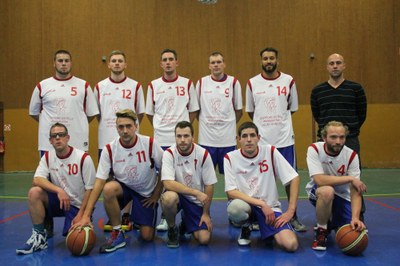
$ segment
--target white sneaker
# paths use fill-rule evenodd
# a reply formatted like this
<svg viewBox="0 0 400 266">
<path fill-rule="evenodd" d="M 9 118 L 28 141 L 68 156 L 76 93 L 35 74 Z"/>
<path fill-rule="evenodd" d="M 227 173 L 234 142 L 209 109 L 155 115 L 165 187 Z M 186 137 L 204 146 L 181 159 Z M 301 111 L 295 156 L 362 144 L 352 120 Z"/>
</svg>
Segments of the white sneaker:
<svg viewBox="0 0 400 266">
<path fill-rule="evenodd" d="M 41 233 L 33 229 L 32 230 L 32 234 L 30 238 L 27 241 L 22 248 L 16 249 L 16 254 L 22 255 L 27 254 L 31 254 L 31 253 L 45 249 L 48 247 L 47 238 L 46 232 Z"/>
<path fill-rule="evenodd" d="M 159 231 L 167 231 L 168 229 L 168 225 L 166 219 L 162 218 L 160 221 L 159 225 L 156 226 L 156 230 Z"/>
<path fill-rule="evenodd" d="M 250 237 L 251 233 L 251 229 L 250 226 L 242 226 L 240 236 L 239 234 L 238 243 L 241 246 L 246 246 L 250 245 L 251 242 Z"/>
</svg>

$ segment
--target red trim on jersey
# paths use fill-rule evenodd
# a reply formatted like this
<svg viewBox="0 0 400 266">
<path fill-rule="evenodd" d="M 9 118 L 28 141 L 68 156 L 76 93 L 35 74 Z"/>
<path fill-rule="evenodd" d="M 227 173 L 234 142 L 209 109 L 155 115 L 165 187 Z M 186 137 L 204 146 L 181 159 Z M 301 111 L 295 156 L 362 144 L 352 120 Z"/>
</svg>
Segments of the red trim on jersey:
<svg viewBox="0 0 400 266">
<path fill-rule="evenodd" d="M 229 162 L 231 165 L 231 161 L 230 158 L 228 154 L 225 154 L 224 158 L 226 158 Z"/>
<path fill-rule="evenodd" d="M 83 106 L 84 111 L 86 114 L 86 108 L 87 98 L 89 86 L 90 86 L 88 82 L 86 82 L 85 87 L 85 94 Z"/>
<path fill-rule="evenodd" d="M 88 158 L 88 154 L 86 152 L 82 155 L 80 164 L 81 174 L 82 180 L 85 185 L 84 179 L 83 172 L 83 170 L 84 162 L 86 158 L 87 156 Z"/>
<path fill-rule="evenodd" d="M 275 146 L 271 146 L 271 162 L 273 170 L 274 176 L 276 179 L 276 174 L 274 162 L 274 152 L 276 148 Z"/>
<path fill-rule="evenodd" d="M 152 157 L 153 144 L 154 140 L 151 136 L 149 139 L 149 156 L 151 164 L 150 168 L 152 168 L 150 169 L 154 168 L 154 159 Z"/>
<path fill-rule="evenodd" d="M 112 150 L 110 144 L 107 144 L 106 147 L 107 151 L 108 150 L 110 162 L 111 167 L 112 169 L 113 163 L 112 154 Z"/>
<path fill-rule="evenodd" d="M 270 81 L 278 79 L 281 75 L 281 72 L 280 71 L 276 72 L 278 73 L 278 76 L 274 78 L 269 78 L 264 76 L 262 72 L 261 75 L 261 77 L 265 79 L 265 80 L 269 80 Z"/>
<path fill-rule="evenodd" d="M 122 143 L 121 138 L 119 138 L 119 142 L 123 148 L 124 148 L 128 149 L 134 147 L 138 141 L 138 137 L 136 134 L 136 137 L 132 145 L 128 146 L 126 146 Z"/>
<path fill-rule="evenodd" d="M 178 76 L 177 74 L 175 78 L 171 80 L 167 80 L 164 76 L 162 76 L 162 80 L 165 82 L 169 83 L 174 82 L 179 78 L 179 74 Z"/>
<path fill-rule="evenodd" d="M 135 99 L 134 104 L 135 108 L 135 112 L 137 112 L 138 96 L 138 92 L 141 86 L 140 82 L 139 84 L 138 82 L 135 90 Z"/>
<path fill-rule="evenodd" d="M 171 149 L 169 148 L 167 148 L 166 151 L 170 153 L 172 156 L 173 158 L 174 156 L 174 155 Z"/>
<path fill-rule="evenodd" d="M 125 76 L 121 81 L 117 81 L 113 80 L 110 76 L 109 79 L 112 83 L 114 83 L 118 84 L 124 82 L 127 78 L 127 76 Z"/>
<path fill-rule="evenodd" d="M 295 82 L 295 81 L 293 78 L 290 83 L 289 88 L 291 89 Z"/>
<path fill-rule="evenodd" d="M 190 88 L 192 84 L 192 82 L 193 81 L 189 80 L 187 90 L 189 100 L 187 106 L 186 106 L 189 111 L 190 98 L 191 100 L 190 92 Z"/>
<path fill-rule="evenodd" d="M 252 91 L 252 85 L 249 79 L 247 83 L 248 84 L 248 88 L 249 86 L 251 93 Z"/>
<path fill-rule="evenodd" d="M 47 165 L 48 168 L 49 166 L 49 152 L 47 151 L 46 150 L 45 154 L 44 154 Z M 52 182 L 51 181 L 51 177 L 49 173 L 48 179 L 47 177 L 48 181 Z"/>
<path fill-rule="evenodd" d="M 347 167 L 349 168 L 350 165 L 354 159 L 357 154 L 355 151 L 353 151 L 350 157 L 349 162 Z"/>
<path fill-rule="evenodd" d="M 193 151 L 195 146 L 194 145 L 192 142 L 192 146 L 190 152 L 187 154 L 182 154 L 180 150 L 179 149 L 178 145 L 176 145 L 176 149 L 180 155 L 185 156 L 190 156 L 188 155 L 192 154 Z"/>
<path fill-rule="evenodd" d="M 152 83 L 150 83 L 149 86 L 151 90 L 151 95 L 153 106 L 153 108 L 155 104 L 154 95 L 154 89 Z"/>
<path fill-rule="evenodd" d="M 228 76 L 227 74 L 224 74 L 222 78 L 218 80 L 213 78 L 213 77 L 211 74 L 210 76 L 213 81 L 218 82 L 222 82 L 226 80 Z"/>
<path fill-rule="evenodd" d="M 41 101 L 40 112 L 43 110 L 43 104 L 42 100 L 43 96 L 42 95 L 42 90 L 40 82 L 39 84 L 38 82 L 37 87 L 39 91 L 39 97 Z"/>
<path fill-rule="evenodd" d="M 72 146 L 68 146 L 70 149 L 67 155 L 61 157 L 56 154 L 56 156 L 60 159 L 64 159 L 69 157 L 72 153 L 74 149 Z"/>
<path fill-rule="evenodd" d="M 233 80 L 233 87 L 232 85 L 233 89 L 232 101 L 232 105 L 235 111 L 237 111 L 234 105 L 235 101 L 235 95 L 236 87 L 235 87 L 237 83 L 237 79 L 235 77 Z"/>
<path fill-rule="evenodd" d="M 74 76 L 71 75 L 71 76 L 65 79 L 61 79 L 56 77 L 57 76 L 53 76 L 54 79 L 58 81 L 66 81 L 72 79 Z"/>
<path fill-rule="evenodd" d="M 319 152 L 317 146 L 315 144 L 311 144 L 310 147 L 312 147 L 319 155 Z"/>
<path fill-rule="evenodd" d="M 243 149 L 240 149 L 240 152 L 242 155 L 243 156 L 246 158 L 252 159 L 253 158 L 257 156 L 259 152 L 259 148 L 257 145 L 257 150 L 256 154 L 252 157 L 250 157 L 246 155 L 243 153 Z"/>
<path fill-rule="evenodd" d="M 209 154 L 208 150 L 205 150 L 203 157 L 202 166 L 201 164 L 202 168 L 204 164 L 206 160 L 206 159 Z"/>
</svg>

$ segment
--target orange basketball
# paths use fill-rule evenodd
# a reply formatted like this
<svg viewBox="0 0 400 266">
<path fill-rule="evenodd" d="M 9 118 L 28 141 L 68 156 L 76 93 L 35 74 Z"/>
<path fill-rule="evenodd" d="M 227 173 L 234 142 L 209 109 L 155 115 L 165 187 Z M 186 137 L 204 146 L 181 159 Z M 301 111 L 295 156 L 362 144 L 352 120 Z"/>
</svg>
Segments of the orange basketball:
<svg viewBox="0 0 400 266">
<path fill-rule="evenodd" d="M 367 248 L 368 244 L 368 238 L 367 229 L 360 232 L 353 230 L 352 229 L 350 224 L 346 224 L 339 228 L 336 234 L 336 242 L 340 249 L 346 254 L 354 256 L 358 256 Z"/>
<path fill-rule="evenodd" d="M 66 238 L 66 244 L 72 255 L 77 256 L 79 256 L 88 255 L 93 248 L 95 244 L 96 240 L 96 236 L 93 230 L 89 226 L 85 226 L 81 228 L 76 228 L 75 230 L 71 230 L 68 234 Z"/>
</svg>

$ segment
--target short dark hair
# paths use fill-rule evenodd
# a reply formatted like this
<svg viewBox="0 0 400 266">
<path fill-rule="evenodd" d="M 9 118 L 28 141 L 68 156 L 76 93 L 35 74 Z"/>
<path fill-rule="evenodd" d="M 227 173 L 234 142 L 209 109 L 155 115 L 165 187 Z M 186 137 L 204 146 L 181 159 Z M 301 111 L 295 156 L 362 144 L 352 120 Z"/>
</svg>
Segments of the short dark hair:
<svg viewBox="0 0 400 266">
<path fill-rule="evenodd" d="M 181 121 L 177 123 L 175 127 L 175 135 L 176 133 L 176 129 L 179 128 L 183 129 L 184 128 L 189 127 L 191 132 L 192 136 L 194 136 L 194 130 L 193 126 L 190 122 L 186 121 Z"/>
<path fill-rule="evenodd" d="M 260 51 L 260 57 L 262 57 L 263 53 L 266 52 L 274 52 L 277 59 L 278 57 L 278 50 L 275 48 L 271 47 L 267 47 Z"/>
<path fill-rule="evenodd" d="M 212 56 L 216 57 L 214 56 L 221 56 L 222 58 L 223 63 L 224 61 L 224 57 L 222 53 L 217 51 L 212 53 L 211 53 L 209 57 L 209 63 L 210 61 L 210 57 Z"/>
<path fill-rule="evenodd" d="M 64 128 L 65 131 L 68 135 L 68 130 L 66 126 L 64 124 L 57 122 L 51 126 L 49 132 L 49 137 L 51 134 L 51 130 L 56 127 L 60 127 Z"/>
<path fill-rule="evenodd" d="M 246 129 L 251 128 L 255 129 L 257 135 L 259 135 L 258 128 L 253 122 L 248 122 L 250 121 L 246 122 L 245 122 L 240 125 L 238 129 L 238 136 L 240 137 L 243 130 Z"/>
<path fill-rule="evenodd" d="M 65 54 L 69 55 L 71 62 L 72 60 L 72 56 L 70 52 L 66 50 L 60 49 L 61 50 L 57 50 L 54 55 L 54 61 L 56 61 L 56 56 L 59 54 Z"/>
<path fill-rule="evenodd" d="M 166 53 L 173 53 L 176 61 L 178 58 L 177 53 L 176 51 L 172 49 L 167 48 L 165 49 L 161 52 L 161 57 L 162 59 L 162 55 Z"/>
</svg>

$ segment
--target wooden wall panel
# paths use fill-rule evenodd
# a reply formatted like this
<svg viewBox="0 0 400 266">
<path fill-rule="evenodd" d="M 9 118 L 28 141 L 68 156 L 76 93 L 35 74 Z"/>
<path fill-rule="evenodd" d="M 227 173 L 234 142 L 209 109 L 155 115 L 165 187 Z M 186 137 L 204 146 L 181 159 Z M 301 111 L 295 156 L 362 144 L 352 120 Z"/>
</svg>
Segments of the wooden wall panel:
<svg viewBox="0 0 400 266">
<path fill-rule="evenodd" d="M 347 62 L 346 78 L 362 83 L 366 90 L 369 104 L 395 104 L 400 102 L 400 18 L 400 3 L 395 0 L 340 0 L 336 1 L 320 0 L 218 0 L 217 5 L 204 5 L 195 0 L 74 0 L 64 1 L 42 0 L 1 0 L 0 5 L 0 52 L 0 99 L 7 110 L 23 110 L 26 115 L 32 91 L 38 81 L 53 75 L 53 53 L 60 48 L 71 50 L 73 57 L 73 74 L 87 80 L 92 86 L 109 75 L 108 67 L 100 58 L 115 49 L 126 51 L 128 63 L 127 74 L 142 83 L 145 89 L 148 83 L 162 74 L 159 62 L 161 50 L 168 47 L 177 50 L 180 63 L 179 74 L 189 77 L 195 82 L 202 76 L 208 74 L 207 59 L 210 52 L 219 51 L 225 55 L 228 73 L 238 77 L 244 90 L 247 80 L 260 72 L 260 62 L 259 51 L 269 45 L 279 49 L 280 69 L 294 77 L 297 83 L 301 105 L 308 106 L 311 89 L 317 84 L 327 79 L 325 66 L 327 56 L 335 51 L 343 54 Z M 297 127 L 304 124 L 308 129 L 299 132 L 308 132 L 311 125 L 303 107 L 294 118 Z M 152 129 L 146 119 L 143 124 L 143 133 L 152 135 Z M 310 136 L 301 136 L 297 133 L 297 138 L 309 140 Z M 315 54 L 315 59 L 309 59 L 310 52 Z M 392 132 L 398 129 L 394 124 Z M 249 119 L 246 114 L 242 121 Z"/>
</svg>

